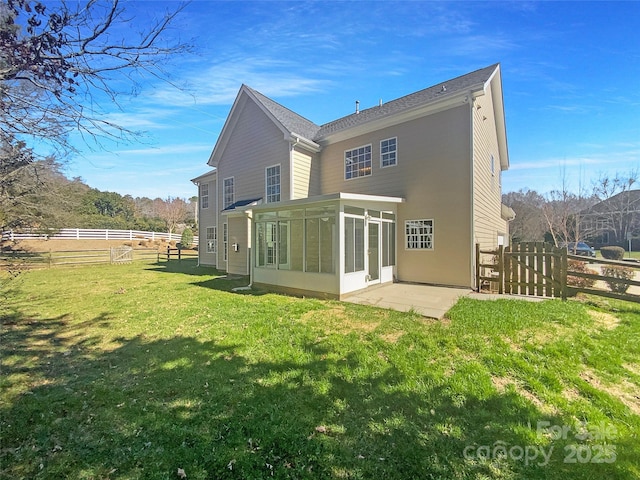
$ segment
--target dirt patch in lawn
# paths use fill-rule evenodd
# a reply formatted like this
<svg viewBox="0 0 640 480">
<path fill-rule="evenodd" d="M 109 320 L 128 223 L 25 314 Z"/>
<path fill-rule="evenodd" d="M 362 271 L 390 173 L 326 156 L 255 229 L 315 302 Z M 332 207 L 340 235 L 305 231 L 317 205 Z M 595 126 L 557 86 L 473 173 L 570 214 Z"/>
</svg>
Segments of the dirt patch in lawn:
<svg viewBox="0 0 640 480">
<path fill-rule="evenodd" d="M 493 385 L 500 394 L 503 394 L 507 389 L 509 385 L 512 385 L 517 394 L 530 401 L 534 405 L 542 412 L 546 414 L 554 415 L 558 413 L 556 407 L 545 403 L 533 393 L 527 390 L 515 379 L 507 377 L 492 376 L 491 379 Z"/>
<path fill-rule="evenodd" d="M 607 330 L 611 330 L 617 327 L 620 322 L 618 318 L 613 315 L 608 313 L 589 310 L 588 313 L 594 321 L 595 326 Z"/>
<path fill-rule="evenodd" d="M 317 310 L 313 310 L 306 313 L 301 316 L 300 320 L 306 323 L 316 323 L 324 329 L 345 335 L 353 332 L 363 334 L 370 333 L 380 326 L 380 321 L 374 320 L 361 320 L 347 314 L 345 306 L 341 305 L 336 305 L 329 309 Z"/>
<path fill-rule="evenodd" d="M 638 392 L 637 387 L 626 379 L 621 379 L 614 384 L 610 384 L 604 381 L 600 378 L 591 370 L 585 370 L 580 374 L 580 378 L 589 383 L 592 387 L 602 391 L 618 399 L 636 415 L 640 415 L 640 392 Z"/>
</svg>

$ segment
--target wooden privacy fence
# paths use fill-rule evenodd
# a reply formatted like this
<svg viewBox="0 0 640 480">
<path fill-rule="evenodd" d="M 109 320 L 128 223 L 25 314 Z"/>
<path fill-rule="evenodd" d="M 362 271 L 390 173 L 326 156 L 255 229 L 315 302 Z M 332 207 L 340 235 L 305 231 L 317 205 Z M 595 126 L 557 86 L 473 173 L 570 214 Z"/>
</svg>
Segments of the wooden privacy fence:
<svg viewBox="0 0 640 480">
<path fill-rule="evenodd" d="M 567 249 L 559 248 L 545 242 L 523 242 L 504 247 L 500 246 L 494 250 L 483 250 L 476 244 L 476 284 L 478 290 L 486 289 L 499 294 L 511 294 L 563 298 L 580 292 L 631 301 L 640 302 L 640 295 L 629 293 L 618 293 L 602 288 L 595 288 L 577 285 L 576 279 L 589 279 L 596 285 L 625 283 L 628 287 L 640 285 L 640 281 L 635 279 L 622 280 L 618 278 L 602 275 L 597 271 L 593 272 L 578 271 L 572 261 L 594 263 L 598 269 L 606 265 L 611 265 L 640 270 L 640 264 L 567 254 Z"/>
<path fill-rule="evenodd" d="M 497 250 L 484 251 L 476 244 L 476 255 L 477 263 L 476 272 L 478 288 L 486 284 L 493 290 L 500 294 L 510 294 L 529 295 L 566 298 L 566 274 L 567 264 L 566 251 L 544 242 L 514 243 L 507 247 L 499 246 Z M 486 255 L 492 256 L 487 260 Z"/>
</svg>

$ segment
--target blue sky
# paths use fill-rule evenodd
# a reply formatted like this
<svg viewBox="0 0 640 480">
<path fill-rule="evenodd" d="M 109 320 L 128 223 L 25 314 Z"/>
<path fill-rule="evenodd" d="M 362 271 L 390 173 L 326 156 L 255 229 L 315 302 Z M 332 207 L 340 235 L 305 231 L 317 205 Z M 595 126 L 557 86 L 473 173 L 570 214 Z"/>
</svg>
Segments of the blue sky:
<svg viewBox="0 0 640 480">
<path fill-rule="evenodd" d="M 91 150 L 78 139 L 74 141 L 84 154 L 72 159 L 66 171 L 69 177 L 81 176 L 91 187 L 136 196 L 189 198 L 197 193 L 190 180 L 208 170 L 206 163 L 242 82 L 320 125 L 353 112 L 355 100 L 367 108 L 492 64 L 501 62 L 508 141 L 511 166 L 503 175 L 503 192 L 528 188 L 543 193 L 560 186 L 564 177 L 571 189 L 586 188 L 601 174 L 627 173 L 640 167 L 640 2 L 447 2 L 443 1 L 273 2 L 228 2 L 195 0 L 182 12 L 169 33 L 194 44 L 194 54 L 180 56 L 164 66 L 174 82 L 187 88 L 182 91 L 153 79 L 146 80 L 139 95 L 123 102 L 120 109 L 105 104 L 106 118 L 145 133 L 142 143 L 125 145 L 105 144 L 106 150 Z M 134 18 L 127 28 L 142 29 L 148 19 L 176 6 L 177 2 L 131 1 L 124 4 Z"/>
</svg>

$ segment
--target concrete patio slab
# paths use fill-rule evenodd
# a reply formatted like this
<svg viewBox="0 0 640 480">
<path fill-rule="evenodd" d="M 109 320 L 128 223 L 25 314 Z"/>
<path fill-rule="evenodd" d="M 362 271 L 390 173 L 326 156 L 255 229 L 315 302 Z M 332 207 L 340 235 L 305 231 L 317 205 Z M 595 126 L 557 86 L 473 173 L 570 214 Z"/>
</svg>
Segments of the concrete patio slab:
<svg viewBox="0 0 640 480">
<path fill-rule="evenodd" d="M 426 317 L 441 319 L 445 314 L 457 301 L 461 297 L 472 293 L 471 289 L 425 285 L 408 283 L 390 283 L 360 291 L 343 298 L 345 302 L 368 305 L 402 311 L 408 311 L 412 310 Z"/>
</svg>

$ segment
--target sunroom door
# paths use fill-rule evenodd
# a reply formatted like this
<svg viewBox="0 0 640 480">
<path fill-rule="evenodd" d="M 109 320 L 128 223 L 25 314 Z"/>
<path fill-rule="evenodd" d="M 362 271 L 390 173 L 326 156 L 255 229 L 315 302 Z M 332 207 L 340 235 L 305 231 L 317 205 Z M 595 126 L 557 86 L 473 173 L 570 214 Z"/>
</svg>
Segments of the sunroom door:
<svg viewBox="0 0 640 480">
<path fill-rule="evenodd" d="M 290 230 L 288 221 L 282 221 L 278 223 L 279 232 L 278 230 L 278 269 L 290 269 L 290 265 L 291 261 L 290 256 Z"/>
<path fill-rule="evenodd" d="M 380 283 L 380 226 L 381 226 L 379 222 L 371 221 L 368 224 L 368 283 Z"/>
</svg>

